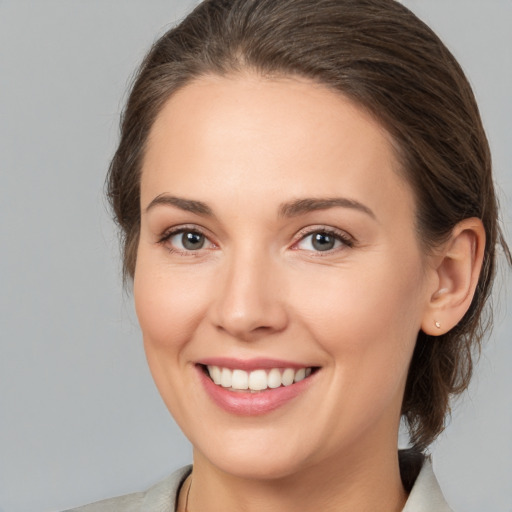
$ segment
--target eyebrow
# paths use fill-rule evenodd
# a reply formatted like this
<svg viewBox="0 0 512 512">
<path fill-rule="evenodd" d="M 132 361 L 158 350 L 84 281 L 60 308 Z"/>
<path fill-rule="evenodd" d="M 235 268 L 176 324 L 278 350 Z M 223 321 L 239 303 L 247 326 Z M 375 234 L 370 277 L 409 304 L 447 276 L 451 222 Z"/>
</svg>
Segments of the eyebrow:
<svg viewBox="0 0 512 512">
<path fill-rule="evenodd" d="M 293 217 L 314 211 L 327 209 L 337 207 L 349 208 L 361 211 L 376 220 L 375 215 L 371 209 L 359 202 L 348 198 L 336 197 L 334 198 L 303 198 L 281 204 L 279 210 L 279 217 Z M 205 202 L 182 198 L 165 194 L 160 194 L 151 201 L 145 210 L 147 212 L 158 205 L 171 206 L 200 215 L 214 217 L 212 209 Z"/>
<path fill-rule="evenodd" d="M 370 216 L 371 218 L 376 219 L 376 217 L 372 210 L 363 204 L 355 200 L 341 197 L 335 197 L 333 198 L 308 198 L 298 199 L 290 202 L 284 203 L 280 206 L 279 215 L 283 217 L 292 217 L 318 210 L 322 210 L 336 207 L 340 207 L 354 209 L 362 212 Z"/>
<path fill-rule="evenodd" d="M 213 216 L 213 210 L 204 202 L 177 197 L 166 194 L 160 194 L 151 201 L 144 211 L 147 212 L 158 205 L 173 206 L 185 211 L 191 212 L 203 216 Z"/>
</svg>

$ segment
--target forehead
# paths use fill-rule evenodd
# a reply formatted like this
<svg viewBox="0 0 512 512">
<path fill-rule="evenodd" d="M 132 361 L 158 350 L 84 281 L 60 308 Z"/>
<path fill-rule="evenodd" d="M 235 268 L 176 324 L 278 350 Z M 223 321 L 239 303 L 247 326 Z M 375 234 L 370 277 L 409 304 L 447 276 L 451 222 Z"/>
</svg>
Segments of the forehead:
<svg viewBox="0 0 512 512">
<path fill-rule="evenodd" d="M 372 115 L 340 93 L 323 85 L 301 77 L 282 77 L 268 78 L 251 73 L 222 77 L 210 75 L 197 79 L 178 90 L 165 102 L 150 131 L 149 145 L 160 142 L 164 137 L 167 144 L 171 135 L 190 137 L 189 128 L 196 139 L 216 136 L 219 140 L 225 135 L 233 136 L 232 128 L 235 124 L 244 130 L 239 132 L 239 138 L 249 134 L 254 145 L 260 142 L 257 135 L 280 134 L 275 143 L 299 142 L 301 138 L 308 137 L 314 130 L 318 135 L 313 139 L 309 139 L 310 144 L 320 143 L 341 145 L 347 143 L 363 142 L 359 134 L 364 131 L 365 143 L 392 150 L 391 137 Z M 350 129 L 346 130 L 341 129 L 343 124 Z M 338 128 L 334 133 L 330 130 L 334 127 Z"/>
<path fill-rule="evenodd" d="M 160 112 L 150 132 L 143 167 L 141 189 L 143 200 L 164 192 L 188 196 L 192 186 L 197 193 L 205 195 L 220 184 L 234 195 L 236 187 L 264 197 L 270 184 L 282 190 L 289 196 L 303 196 L 306 188 L 309 196 L 319 195 L 325 197 L 335 187 L 345 195 L 364 194 L 368 196 L 396 195 L 398 189 L 410 196 L 410 189 L 398 172 L 399 166 L 389 134 L 371 115 L 341 94 L 309 80 L 295 77 L 270 79 L 251 74 L 225 77 L 209 76 L 192 82 L 172 95 Z"/>
</svg>

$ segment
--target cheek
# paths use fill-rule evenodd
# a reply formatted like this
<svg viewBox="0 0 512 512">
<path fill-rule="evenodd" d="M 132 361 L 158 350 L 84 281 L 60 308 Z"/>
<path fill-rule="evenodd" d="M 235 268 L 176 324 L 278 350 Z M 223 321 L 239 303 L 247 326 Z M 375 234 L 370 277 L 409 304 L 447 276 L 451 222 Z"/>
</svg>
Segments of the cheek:
<svg viewBox="0 0 512 512">
<path fill-rule="evenodd" d="M 422 277 L 421 267 L 415 264 L 395 266 L 382 260 L 373 269 L 365 265 L 366 273 L 356 272 L 352 269 L 334 269 L 330 276 L 316 276 L 312 293 L 307 294 L 296 290 L 295 297 L 301 297 L 297 316 L 329 358 L 328 371 L 331 377 L 331 392 L 325 400 L 330 404 L 329 410 L 337 410 L 340 418 L 345 418 L 361 432 L 375 424 L 382 415 L 393 420 L 398 418 L 408 369 L 420 324 Z M 335 432 L 340 423 L 336 420 L 333 427 Z M 312 283 L 302 283 L 309 287 Z"/>
<path fill-rule="evenodd" d="M 203 317 L 208 300 L 208 288 L 204 286 L 204 281 L 192 271 L 172 271 L 163 264 L 146 261 L 142 255 L 138 261 L 134 279 L 134 295 L 136 312 L 146 345 L 155 349 L 178 347 L 186 343 Z M 202 286 L 198 286 L 199 282 L 203 282 Z"/>
<path fill-rule="evenodd" d="M 188 342 L 193 338 L 199 324 L 204 317 L 204 313 L 208 299 L 207 287 L 198 286 L 198 276 L 191 272 L 173 269 L 150 255 L 139 253 L 134 279 L 134 295 L 136 311 L 142 333 L 147 361 L 156 386 L 173 417 L 186 432 L 187 418 L 187 405 L 193 397 L 183 392 L 182 379 L 191 372 L 188 363 L 190 359 L 187 355 Z M 188 387 L 188 391 L 192 392 L 192 387 Z"/>
<path fill-rule="evenodd" d="M 377 364 L 379 356 L 382 360 L 393 362 L 398 351 L 404 352 L 404 358 L 408 358 L 413 347 L 421 324 L 423 287 L 421 262 L 415 258 L 396 258 L 377 258 L 373 265 L 348 266 L 344 268 L 328 269 L 315 275 L 314 279 L 302 280 L 297 279 L 297 289 L 291 294 L 296 298 L 295 305 L 297 317 L 302 319 L 327 351 L 335 356 L 341 353 L 371 360 Z"/>
</svg>

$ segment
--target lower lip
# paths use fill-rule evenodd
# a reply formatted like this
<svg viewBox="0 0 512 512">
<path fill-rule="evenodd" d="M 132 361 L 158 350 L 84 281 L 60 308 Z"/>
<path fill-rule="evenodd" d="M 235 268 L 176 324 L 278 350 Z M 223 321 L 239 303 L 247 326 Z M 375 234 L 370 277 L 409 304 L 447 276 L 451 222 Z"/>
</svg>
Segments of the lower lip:
<svg viewBox="0 0 512 512">
<path fill-rule="evenodd" d="M 199 365 L 197 367 L 201 382 L 207 393 L 216 405 L 230 413 L 243 416 L 254 416 L 268 413 L 285 405 L 307 389 L 309 387 L 311 376 L 291 385 L 257 392 L 231 391 L 215 384 Z"/>
</svg>

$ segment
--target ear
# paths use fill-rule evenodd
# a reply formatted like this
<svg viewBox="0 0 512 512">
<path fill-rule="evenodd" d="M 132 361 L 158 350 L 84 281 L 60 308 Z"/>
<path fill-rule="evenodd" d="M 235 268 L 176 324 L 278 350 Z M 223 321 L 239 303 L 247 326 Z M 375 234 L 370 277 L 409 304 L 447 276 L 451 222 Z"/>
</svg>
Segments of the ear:
<svg viewBox="0 0 512 512">
<path fill-rule="evenodd" d="M 470 307 L 478 281 L 482 265 L 486 238 L 484 226 L 479 218 L 470 218 L 462 221 L 455 226 L 448 241 L 444 243 L 440 250 L 433 258 L 434 286 L 422 322 L 422 330 L 427 334 L 435 336 L 444 334 L 454 327 L 459 322 Z"/>
</svg>

